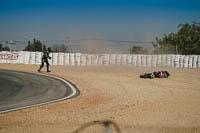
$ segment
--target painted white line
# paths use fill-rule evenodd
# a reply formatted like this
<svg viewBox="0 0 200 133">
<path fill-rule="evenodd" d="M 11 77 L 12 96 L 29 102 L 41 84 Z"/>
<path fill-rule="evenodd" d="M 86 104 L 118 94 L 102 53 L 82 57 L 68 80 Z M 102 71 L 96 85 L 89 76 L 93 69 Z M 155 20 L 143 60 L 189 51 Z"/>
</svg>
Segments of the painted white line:
<svg viewBox="0 0 200 133">
<path fill-rule="evenodd" d="M 6 110 L 4 111 L 0 111 L 0 114 L 11 112 L 24 109 L 34 107 L 43 105 L 53 103 L 60 101 L 62 101 L 68 99 L 72 97 L 77 93 L 77 89 L 69 82 L 61 78 L 55 76 L 43 74 L 42 75 L 41 73 L 37 75 L 41 75 L 57 79 L 62 81 L 68 85 L 72 90 L 73 91 L 72 94 L 71 94 L 68 96 L 58 99 L 42 103 L 31 105 L 17 108 L 13 109 Z M 38 73 L 25 72 L 28 73 L 32 74 L 36 74 Z"/>
</svg>

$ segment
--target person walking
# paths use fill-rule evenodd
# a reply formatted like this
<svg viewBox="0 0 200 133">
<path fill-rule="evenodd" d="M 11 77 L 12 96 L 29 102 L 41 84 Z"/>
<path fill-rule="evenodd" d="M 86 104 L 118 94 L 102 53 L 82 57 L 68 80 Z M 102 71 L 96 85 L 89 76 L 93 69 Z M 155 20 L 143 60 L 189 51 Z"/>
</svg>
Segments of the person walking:
<svg viewBox="0 0 200 133">
<path fill-rule="evenodd" d="M 44 51 L 43 54 L 41 61 L 41 64 L 39 70 L 38 68 L 38 72 L 41 72 L 41 70 L 44 66 L 44 63 L 46 63 L 46 66 L 47 72 L 51 72 L 49 68 L 50 64 L 49 65 L 48 59 L 52 60 L 51 59 L 51 57 L 49 55 L 51 51 L 51 49 L 52 48 L 48 47 L 47 51 Z"/>
</svg>

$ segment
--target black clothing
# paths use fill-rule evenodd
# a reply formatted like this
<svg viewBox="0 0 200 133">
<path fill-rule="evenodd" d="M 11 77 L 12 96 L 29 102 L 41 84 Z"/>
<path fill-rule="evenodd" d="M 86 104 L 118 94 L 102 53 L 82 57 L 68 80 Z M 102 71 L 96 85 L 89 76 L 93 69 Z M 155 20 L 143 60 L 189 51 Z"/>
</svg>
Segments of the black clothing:
<svg viewBox="0 0 200 133">
<path fill-rule="evenodd" d="M 41 64 L 39 70 L 38 68 L 39 73 L 40 71 L 44 66 L 44 63 L 46 63 L 47 68 L 47 72 L 50 72 L 49 68 L 50 64 L 49 65 L 48 59 L 52 59 L 51 58 L 49 55 L 51 51 L 48 49 L 48 51 L 44 51 L 43 54 L 41 61 Z"/>
<path fill-rule="evenodd" d="M 48 61 L 48 59 L 43 57 L 42 60 L 40 67 L 41 70 L 43 66 L 44 68 L 44 64 L 45 62 L 48 67 L 50 65 Z"/>
<path fill-rule="evenodd" d="M 42 58 L 46 59 L 44 58 L 48 59 L 47 58 L 51 59 L 51 57 L 49 55 L 49 51 L 44 51 L 43 53 L 43 57 Z"/>
<path fill-rule="evenodd" d="M 170 75 L 168 71 L 157 71 L 159 72 L 147 73 L 146 73 L 142 75 L 140 75 L 140 78 L 151 78 L 149 79 L 156 78 L 168 78 Z"/>
</svg>

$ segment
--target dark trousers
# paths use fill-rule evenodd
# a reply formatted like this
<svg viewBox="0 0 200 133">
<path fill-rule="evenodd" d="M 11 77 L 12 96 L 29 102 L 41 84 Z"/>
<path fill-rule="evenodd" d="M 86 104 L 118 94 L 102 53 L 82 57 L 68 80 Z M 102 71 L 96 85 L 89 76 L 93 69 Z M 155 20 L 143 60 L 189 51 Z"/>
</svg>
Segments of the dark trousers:
<svg viewBox="0 0 200 133">
<path fill-rule="evenodd" d="M 47 67 L 48 68 L 50 64 L 49 63 L 47 58 L 42 58 L 42 61 L 40 67 L 41 70 L 44 66 L 44 63 L 46 63 Z"/>
</svg>

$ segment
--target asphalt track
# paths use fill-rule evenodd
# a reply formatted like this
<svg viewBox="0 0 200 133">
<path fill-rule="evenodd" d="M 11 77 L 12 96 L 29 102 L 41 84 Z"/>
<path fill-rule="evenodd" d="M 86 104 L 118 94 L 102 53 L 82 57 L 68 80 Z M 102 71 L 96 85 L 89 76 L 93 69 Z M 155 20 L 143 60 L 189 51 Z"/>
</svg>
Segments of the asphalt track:
<svg viewBox="0 0 200 133">
<path fill-rule="evenodd" d="M 60 78 L 41 74 L 28 73 L 15 71 L 5 70 L 0 70 L 0 114 L 18 110 L 30 107 L 38 106 L 63 100 L 65 100 L 79 95 L 79 90 L 71 83 L 70 82 Z"/>
</svg>

